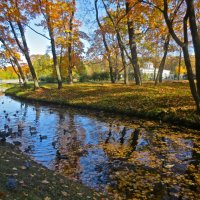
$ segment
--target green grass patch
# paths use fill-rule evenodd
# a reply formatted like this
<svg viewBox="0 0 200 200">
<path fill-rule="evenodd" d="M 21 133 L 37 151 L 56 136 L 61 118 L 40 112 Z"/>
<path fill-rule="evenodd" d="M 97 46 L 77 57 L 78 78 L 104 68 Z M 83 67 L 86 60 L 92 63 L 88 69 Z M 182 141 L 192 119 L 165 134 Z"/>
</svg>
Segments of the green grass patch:
<svg viewBox="0 0 200 200">
<path fill-rule="evenodd" d="M 170 82 L 168 83 L 164 83 L 157 86 L 152 83 L 144 83 L 143 86 L 138 86 L 134 85 L 126 86 L 122 84 L 78 84 L 70 85 L 64 84 L 63 89 L 57 90 L 57 84 L 45 84 L 34 92 L 32 84 L 25 88 L 17 86 L 6 90 L 6 94 L 22 98 L 59 104 L 93 109 L 106 111 L 147 118 L 166 121 L 188 126 L 200 127 L 200 117 L 195 112 L 195 105 L 189 89 L 188 82 Z"/>
</svg>

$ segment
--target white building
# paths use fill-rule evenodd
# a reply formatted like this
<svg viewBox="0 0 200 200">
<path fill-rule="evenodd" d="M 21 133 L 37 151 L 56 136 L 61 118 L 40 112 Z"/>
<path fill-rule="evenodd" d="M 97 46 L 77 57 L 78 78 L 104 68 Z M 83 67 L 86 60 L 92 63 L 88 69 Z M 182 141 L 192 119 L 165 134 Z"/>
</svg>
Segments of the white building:
<svg viewBox="0 0 200 200">
<path fill-rule="evenodd" d="M 144 67 L 140 68 L 141 73 L 142 75 L 146 75 L 147 77 L 151 79 L 152 78 L 153 80 L 154 74 L 157 75 L 158 71 L 158 69 L 155 69 L 152 62 L 146 62 L 145 64 L 144 62 Z M 162 76 L 163 79 L 169 79 L 170 77 L 170 70 L 165 70 L 164 68 Z"/>
</svg>

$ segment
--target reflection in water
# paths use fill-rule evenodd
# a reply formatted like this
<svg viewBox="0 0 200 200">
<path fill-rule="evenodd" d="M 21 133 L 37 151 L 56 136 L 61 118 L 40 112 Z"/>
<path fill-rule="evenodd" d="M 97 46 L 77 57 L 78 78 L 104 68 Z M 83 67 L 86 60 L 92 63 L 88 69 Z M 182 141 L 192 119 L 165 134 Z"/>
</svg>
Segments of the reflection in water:
<svg viewBox="0 0 200 200">
<path fill-rule="evenodd" d="M 176 133 L 167 127 L 156 126 L 145 125 L 145 121 L 142 127 L 135 119 L 134 123 L 130 122 L 121 122 L 117 118 L 105 117 L 86 114 L 82 111 L 73 110 L 73 109 L 45 106 L 38 104 L 30 104 L 17 101 L 5 96 L 0 96 L 1 105 L 0 110 L 0 129 L 2 133 L 5 126 L 7 131 L 12 127 L 12 134 L 9 134 L 9 141 L 20 141 L 22 144 L 20 148 L 38 162 L 50 169 L 58 171 L 69 178 L 77 180 L 95 189 L 109 192 L 115 194 L 115 198 L 130 199 L 171 199 L 199 199 L 199 182 L 200 174 L 199 169 L 200 153 L 199 146 L 200 137 L 197 135 L 188 134 L 188 131 L 178 133 L 179 129 L 175 127 Z M 58 159 L 56 155 L 58 149 L 61 155 L 65 155 L 68 159 Z M 40 139 L 39 135 L 45 136 L 43 140 Z"/>
</svg>

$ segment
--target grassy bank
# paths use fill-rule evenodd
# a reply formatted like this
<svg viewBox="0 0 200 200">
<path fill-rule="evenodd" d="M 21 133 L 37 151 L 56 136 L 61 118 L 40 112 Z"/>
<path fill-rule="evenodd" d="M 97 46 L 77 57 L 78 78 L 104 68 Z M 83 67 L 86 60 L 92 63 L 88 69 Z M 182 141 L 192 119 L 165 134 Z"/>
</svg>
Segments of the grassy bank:
<svg viewBox="0 0 200 200">
<path fill-rule="evenodd" d="M 11 199 L 20 200 L 57 200 L 68 199 L 72 200 L 83 199 L 102 199 L 102 195 L 78 183 L 69 180 L 47 169 L 32 161 L 26 156 L 21 153 L 18 148 L 12 145 L 5 143 L 0 143 L 0 199 L 5 200 L 13 200 Z M 11 190 L 6 185 L 8 178 L 11 174 L 16 181 L 16 188 Z M 26 167 L 25 162 L 30 162 L 30 167 L 28 168 Z"/>
<path fill-rule="evenodd" d="M 63 90 L 57 90 L 55 84 L 49 84 L 43 85 L 43 87 L 35 91 L 31 86 L 24 88 L 16 86 L 7 90 L 6 94 L 26 99 L 31 99 L 39 101 L 47 102 L 78 107 L 89 108 L 97 110 L 100 110 L 141 117 L 166 121 L 196 128 L 200 127 L 200 117 L 195 112 L 195 105 L 190 92 L 189 87 L 187 82 L 172 82 L 168 83 L 165 83 L 155 87 L 154 84 L 148 83 L 143 84 L 143 86 L 137 86 L 133 85 L 129 86 L 125 86 L 121 84 L 84 84 L 64 85 Z"/>
<path fill-rule="evenodd" d="M 0 83 L 0 88 L 3 89 L 7 89 L 11 87 L 13 87 L 17 84 L 11 83 Z"/>
</svg>

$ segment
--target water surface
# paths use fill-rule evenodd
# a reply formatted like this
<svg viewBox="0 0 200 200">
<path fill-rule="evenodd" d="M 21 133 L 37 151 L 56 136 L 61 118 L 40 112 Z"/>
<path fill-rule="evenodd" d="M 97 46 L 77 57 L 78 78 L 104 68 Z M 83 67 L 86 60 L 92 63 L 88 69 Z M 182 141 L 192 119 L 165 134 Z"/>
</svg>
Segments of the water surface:
<svg viewBox="0 0 200 200">
<path fill-rule="evenodd" d="M 36 103 L 29 103 L 13 99 L 6 96 L 0 96 L 0 130 L 3 131 L 6 124 L 12 129 L 13 134 L 7 139 L 11 142 L 16 141 L 22 142 L 20 148 L 38 162 L 52 170 L 55 170 L 71 179 L 76 180 L 94 189 L 110 193 L 115 199 L 200 199 L 200 167 L 199 163 L 200 159 L 200 151 L 199 146 L 200 140 L 199 131 L 159 123 L 121 116 L 117 116 L 100 112 L 95 113 L 90 111 L 73 109 L 56 106 L 49 106 Z M 62 154 L 68 156 L 65 160 L 57 158 L 56 153 L 57 149 Z M 37 133 L 30 133 L 30 127 L 35 127 Z M 18 125 L 23 128 L 22 134 L 18 134 Z M 39 135 L 48 137 L 41 140 Z"/>
</svg>

